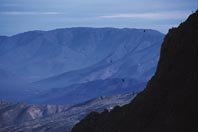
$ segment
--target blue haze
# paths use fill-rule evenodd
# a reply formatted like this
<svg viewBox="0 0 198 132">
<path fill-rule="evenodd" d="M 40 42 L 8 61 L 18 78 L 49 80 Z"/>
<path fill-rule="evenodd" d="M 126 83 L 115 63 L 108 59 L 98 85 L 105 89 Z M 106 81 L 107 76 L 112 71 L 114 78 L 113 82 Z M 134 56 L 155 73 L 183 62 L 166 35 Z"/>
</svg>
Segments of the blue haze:
<svg viewBox="0 0 198 132">
<path fill-rule="evenodd" d="M 140 0 L 107 0 L 64 0 L 0 0 L 0 35 L 13 35 L 22 32 L 32 30 L 49 30 L 58 28 L 73 27 L 116 27 L 120 28 L 124 27 L 137 28 L 146 28 L 155 29 L 160 31 L 166 33 L 171 26 L 176 26 L 186 18 L 192 11 L 196 10 L 197 6 L 196 0 Z"/>
</svg>

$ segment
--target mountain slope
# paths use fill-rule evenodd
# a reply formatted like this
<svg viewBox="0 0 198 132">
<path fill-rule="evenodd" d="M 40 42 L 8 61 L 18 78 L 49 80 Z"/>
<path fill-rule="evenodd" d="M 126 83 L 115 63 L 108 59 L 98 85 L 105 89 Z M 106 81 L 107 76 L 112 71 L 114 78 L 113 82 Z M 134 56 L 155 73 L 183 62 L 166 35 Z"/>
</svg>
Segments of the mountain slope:
<svg viewBox="0 0 198 132">
<path fill-rule="evenodd" d="M 100 114 L 96 113 L 93 113 L 88 116 L 73 128 L 73 132 L 84 132 L 88 131 L 95 132 L 153 132 L 171 132 L 182 131 L 186 132 L 189 131 L 193 132 L 198 130 L 195 121 L 197 117 L 195 116 L 197 112 L 196 106 L 197 102 L 197 94 L 196 89 L 198 86 L 198 65 L 197 61 L 198 53 L 198 12 L 192 14 L 188 19 L 177 28 L 172 28 L 166 36 L 162 46 L 160 60 L 158 66 L 157 71 L 155 75 L 149 82 L 146 89 L 135 98 L 130 104 L 118 109 L 114 109 L 113 111 Z"/>
<path fill-rule="evenodd" d="M 0 62 L 1 60 L 0 68 L 14 73 L 25 78 L 27 78 L 31 81 L 41 80 L 42 79 L 61 74 L 62 73 L 80 69 L 88 67 L 100 62 L 101 61 L 110 56 L 112 57 L 113 61 L 120 59 L 133 49 L 139 45 L 151 45 L 160 44 L 163 38 L 163 34 L 153 30 L 133 29 L 126 29 L 104 28 L 69 28 L 67 29 L 59 29 L 45 32 L 43 31 L 33 31 L 20 34 L 14 36 L 8 37 L 3 41 L 0 41 Z"/>
<path fill-rule="evenodd" d="M 81 103 L 77 105 L 68 106 L 64 105 L 31 105 L 20 103 L 15 104 L 3 102 L 0 102 L 0 131 L 3 132 L 33 132 L 31 131 L 38 132 L 70 132 L 72 127 L 84 117 L 91 111 L 103 112 L 105 108 L 106 109 L 110 110 L 114 107 L 117 106 L 121 106 L 130 102 L 132 98 L 133 98 L 137 95 L 136 94 L 132 95 L 133 94 L 127 94 L 123 95 L 119 95 L 108 97 L 101 97 L 90 100 L 86 102 Z"/>
<path fill-rule="evenodd" d="M 131 36 L 131 38 L 134 42 L 125 43 L 126 40 L 123 40 L 120 45 L 115 51 L 111 52 L 102 60 L 93 65 L 82 69 L 66 72 L 56 76 L 49 78 L 33 83 L 34 86 L 40 89 L 44 89 L 63 87 L 70 86 L 68 85 L 79 83 L 84 83 L 97 80 L 102 80 L 116 78 L 120 78 L 133 79 L 144 82 L 148 81 L 155 71 L 157 62 L 159 57 L 160 46 L 163 39 L 163 35 L 149 30 L 137 30 L 137 33 L 140 34 L 140 37 L 136 36 Z M 104 50 L 109 47 L 103 46 Z"/>
<path fill-rule="evenodd" d="M 106 93 L 105 95 L 109 95 L 125 93 L 130 90 L 125 89 L 121 91 L 122 87 L 115 86 L 114 92 L 107 92 L 112 88 L 107 85 L 113 86 L 112 81 L 106 82 L 109 80 L 132 80 L 131 83 L 138 82 L 129 89 L 133 92 L 136 92 L 138 85 L 140 90 L 145 86 L 145 82 L 147 82 L 155 72 L 156 68 L 156 64 L 158 60 L 161 43 L 164 37 L 164 35 L 159 32 L 154 30 L 134 29 L 99 28 L 68 28 L 66 29 L 60 29 L 49 31 L 35 31 L 27 32 L 9 37 L 2 37 L 2 41 L 0 41 L 0 69 L 10 72 L 19 77 L 25 78 L 23 86 L 19 87 L 13 86 L 11 91 L 4 92 L 0 99 L 5 99 L 8 101 L 13 101 L 37 103 L 48 103 L 52 104 L 65 103 L 77 103 L 83 100 L 88 100 L 103 95 L 102 93 Z M 76 96 L 75 92 L 86 98 L 80 98 L 80 100 L 78 96 L 75 100 L 68 99 L 69 95 L 74 98 Z M 104 81 L 106 85 L 106 89 L 100 85 L 97 85 L 96 81 Z M 58 91 L 62 91 L 66 97 L 66 98 L 62 96 L 58 97 Z M 56 96 L 56 98 L 50 98 L 51 96 L 44 97 L 41 95 L 49 95 Z M 90 95 L 82 94 L 83 89 L 87 91 Z M 7 88 L 0 84 L 0 91 Z M 92 88 L 86 86 L 92 83 Z M 98 89 L 98 94 L 94 91 L 94 89 Z M 6 82 L 12 82 L 9 78 Z M 74 92 L 65 93 L 69 90 Z M 14 95 L 17 90 L 19 94 Z M 117 93 L 120 89 L 121 93 Z"/>
<path fill-rule="evenodd" d="M 111 96 L 119 94 L 137 93 L 141 91 L 142 91 L 146 83 L 144 82 L 138 82 L 137 80 L 131 79 L 108 79 L 104 80 L 98 80 L 80 84 L 76 84 L 61 88 L 55 88 L 44 92 L 40 91 L 38 95 L 29 99 L 27 99 L 28 103 L 45 104 L 76 104 L 94 98 L 101 96 Z"/>
<path fill-rule="evenodd" d="M 21 99 L 23 95 L 27 96 L 27 94 L 24 88 L 23 88 L 26 81 L 26 80 L 20 77 L 15 74 L 11 73 L 11 72 L 0 69 L 0 100 L 11 100 L 16 101 L 14 100 L 19 100 Z"/>
<path fill-rule="evenodd" d="M 6 40 L 6 38 L 9 38 L 6 36 L 0 36 L 0 43 Z"/>
</svg>

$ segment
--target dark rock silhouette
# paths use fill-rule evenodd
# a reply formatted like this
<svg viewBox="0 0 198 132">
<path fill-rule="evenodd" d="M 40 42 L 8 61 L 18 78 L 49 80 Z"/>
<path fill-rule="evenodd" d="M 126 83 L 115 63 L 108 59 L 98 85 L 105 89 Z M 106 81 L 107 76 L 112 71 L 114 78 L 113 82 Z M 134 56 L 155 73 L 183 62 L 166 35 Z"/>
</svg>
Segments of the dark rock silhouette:
<svg viewBox="0 0 198 132">
<path fill-rule="evenodd" d="M 188 132 L 192 132 L 197 131 L 196 121 L 197 117 L 196 115 L 197 111 L 196 106 L 198 98 L 196 90 L 198 86 L 198 17 L 198 11 L 192 15 L 188 19 L 177 28 L 171 29 L 165 38 L 161 50 L 161 54 L 160 59 L 156 73 L 153 78 L 149 81 L 145 90 L 141 93 L 129 104 L 123 107 L 119 107 L 115 109 L 110 112 L 100 113 L 92 113 L 89 115 L 73 128 L 72 132 L 179 132 L 183 131 Z"/>
</svg>

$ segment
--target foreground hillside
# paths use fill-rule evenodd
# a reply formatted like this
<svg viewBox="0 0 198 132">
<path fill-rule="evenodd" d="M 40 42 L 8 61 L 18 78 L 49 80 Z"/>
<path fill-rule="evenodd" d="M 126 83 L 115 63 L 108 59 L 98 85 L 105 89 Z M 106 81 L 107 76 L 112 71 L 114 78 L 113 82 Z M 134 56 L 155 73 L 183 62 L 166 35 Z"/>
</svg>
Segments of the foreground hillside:
<svg viewBox="0 0 198 132">
<path fill-rule="evenodd" d="M 198 12 L 192 14 L 188 19 L 177 28 L 172 28 L 166 36 L 162 46 L 160 59 L 156 73 L 153 78 L 149 82 L 145 90 L 141 93 L 129 104 L 123 107 L 115 109 L 113 111 L 100 114 L 96 113 L 92 113 L 75 126 L 72 131 L 75 132 L 182 132 L 180 131 L 189 132 L 193 132 L 197 131 L 196 121 L 197 117 L 196 115 L 197 111 L 196 107 L 197 101 L 197 94 L 196 89 L 198 86 L 198 65 L 197 61 L 198 55 Z"/>
<path fill-rule="evenodd" d="M 110 110 L 116 106 L 121 106 L 130 102 L 136 95 L 137 94 L 126 94 L 124 95 L 119 95 L 115 96 L 107 97 L 102 96 L 77 105 L 30 105 L 22 103 L 16 103 L 18 104 L 4 102 L 0 102 L 0 132 L 70 132 L 72 127 L 77 123 L 89 113 L 92 111 L 102 112 L 105 110 L 103 109 Z"/>
</svg>

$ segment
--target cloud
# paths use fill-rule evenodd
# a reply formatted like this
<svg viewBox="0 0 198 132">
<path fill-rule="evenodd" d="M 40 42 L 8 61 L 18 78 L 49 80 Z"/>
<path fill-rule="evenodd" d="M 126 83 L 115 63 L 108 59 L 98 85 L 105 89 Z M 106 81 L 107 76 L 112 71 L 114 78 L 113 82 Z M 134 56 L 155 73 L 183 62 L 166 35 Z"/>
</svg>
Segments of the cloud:
<svg viewBox="0 0 198 132">
<path fill-rule="evenodd" d="M 1 5 L 3 7 L 15 7 L 20 5 L 13 3 L 6 3 Z"/>
<path fill-rule="evenodd" d="M 62 12 L 42 12 L 28 11 L 22 11 L 24 12 L 18 11 L 3 11 L 5 12 L 0 12 L 0 15 L 60 15 L 64 13 Z"/>
<path fill-rule="evenodd" d="M 137 13 L 133 13 L 117 14 L 109 15 L 99 16 L 99 18 L 113 19 L 117 19 L 132 18 L 148 19 L 155 20 L 160 20 L 175 19 L 184 19 L 190 14 L 189 12 L 181 11 L 167 11 L 165 12 L 151 12 Z"/>
</svg>

